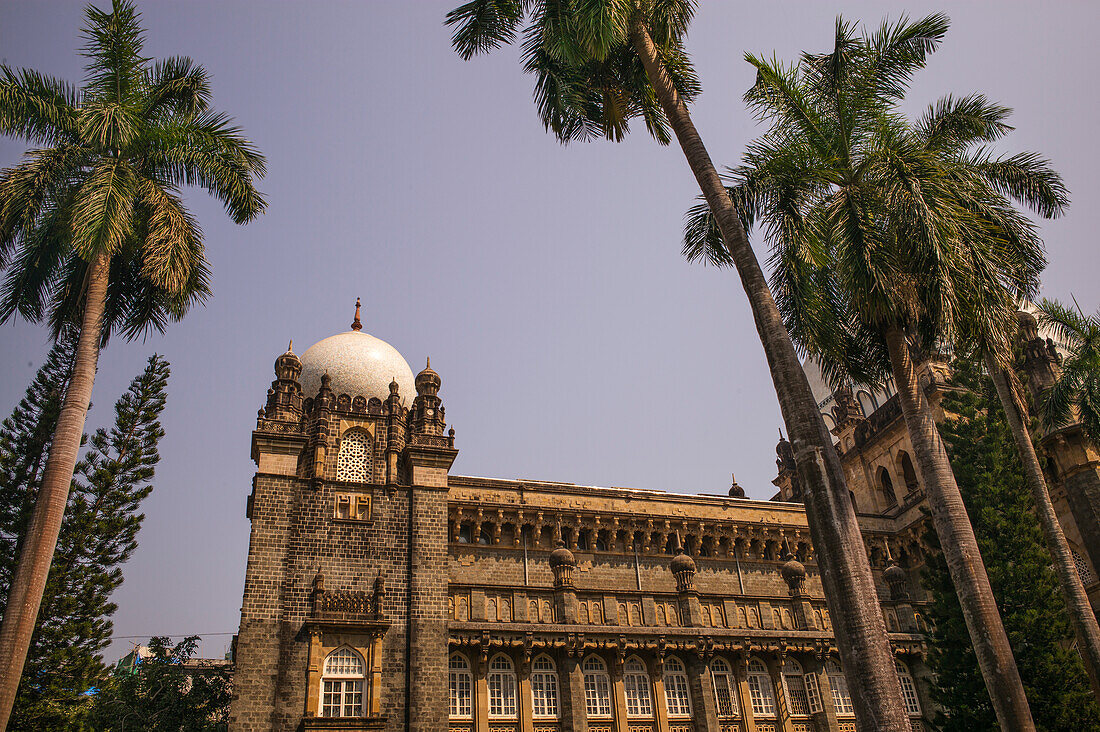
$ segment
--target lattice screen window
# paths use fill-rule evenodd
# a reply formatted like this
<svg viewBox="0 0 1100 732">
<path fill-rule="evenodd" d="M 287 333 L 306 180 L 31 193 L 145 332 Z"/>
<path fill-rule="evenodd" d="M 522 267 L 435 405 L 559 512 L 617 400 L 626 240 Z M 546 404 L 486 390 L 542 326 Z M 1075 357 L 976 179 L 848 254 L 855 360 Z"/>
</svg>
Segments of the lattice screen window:
<svg viewBox="0 0 1100 732">
<path fill-rule="evenodd" d="M 691 716 L 691 703 L 687 677 L 682 663 L 677 658 L 668 658 L 664 666 L 664 686 L 668 713 L 670 717 L 685 716 Z"/>
<path fill-rule="evenodd" d="M 470 718 L 472 711 L 472 678 L 467 660 L 462 655 L 452 655 L 449 662 L 449 683 L 450 705 L 449 712 L 451 717 Z"/>
<path fill-rule="evenodd" d="M 1097 581 L 1087 562 L 1077 551 L 1071 549 L 1072 557 L 1078 573 L 1083 585 L 1089 585 Z"/>
<path fill-rule="evenodd" d="M 906 667 L 900 662 L 896 662 L 896 666 L 903 695 L 903 698 L 908 714 L 915 716 L 921 714 L 919 699 L 912 676 Z"/>
<path fill-rule="evenodd" d="M 553 662 L 547 655 L 541 655 L 532 662 L 531 671 L 531 684 L 533 707 L 533 716 L 537 718 L 556 718 L 558 714 L 558 702 L 559 690 L 557 673 Z"/>
<path fill-rule="evenodd" d="M 650 681 L 646 667 L 636 657 L 632 657 L 624 664 L 623 675 L 623 681 L 626 699 L 627 715 L 636 717 L 640 716 L 647 717 L 652 716 L 653 712 L 650 690 Z"/>
<path fill-rule="evenodd" d="M 711 665 L 711 676 L 714 689 L 717 708 L 718 717 L 737 717 L 739 710 L 736 687 L 737 683 L 729 664 L 723 658 L 716 658 Z"/>
<path fill-rule="evenodd" d="M 775 701 L 770 676 L 764 664 L 756 658 L 750 660 L 747 666 L 747 678 L 753 714 L 757 716 L 774 717 L 776 713 Z"/>
<path fill-rule="evenodd" d="M 359 717 L 363 715 L 364 703 L 364 663 L 362 657 L 350 648 L 343 647 L 334 651 L 325 659 L 322 682 L 321 717 Z"/>
<path fill-rule="evenodd" d="M 369 483 L 371 479 L 372 447 L 372 440 L 369 434 L 360 430 L 348 430 L 341 439 L 337 462 L 337 481 Z"/>
</svg>

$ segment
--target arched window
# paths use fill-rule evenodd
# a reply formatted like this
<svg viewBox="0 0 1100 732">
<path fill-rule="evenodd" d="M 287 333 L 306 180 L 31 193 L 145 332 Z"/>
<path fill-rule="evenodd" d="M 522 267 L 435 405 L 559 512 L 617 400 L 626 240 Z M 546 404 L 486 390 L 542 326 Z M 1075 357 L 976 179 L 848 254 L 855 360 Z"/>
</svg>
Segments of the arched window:
<svg viewBox="0 0 1100 732">
<path fill-rule="evenodd" d="M 782 676 L 783 688 L 790 714 L 794 716 L 808 716 L 810 712 L 809 698 L 802 668 L 798 662 L 792 659 L 785 659 L 782 669 Z"/>
<path fill-rule="evenodd" d="M 897 503 L 897 498 L 893 488 L 891 476 L 885 467 L 880 467 L 878 473 L 879 486 L 887 505 L 892 506 Z"/>
<path fill-rule="evenodd" d="M 665 660 L 663 676 L 667 710 L 670 717 L 683 717 L 691 715 L 691 703 L 687 677 L 682 663 L 673 656 Z"/>
<path fill-rule="evenodd" d="M 488 712 L 491 717 L 515 717 L 517 713 L 516 679 L 512 662 L 508 657 L 502 654 L 497 654 L 490 663 L 487 681 L 489 708 Z"/>
<path fill-rule="evenodd" d="M 325 659 L 321 687 L 321 717 L 362 717 L 364 708 L 364 659 L 355 651 L 347 647 L 341 647 L 330 653 Z"/>
<path fill-rule="evenodd" d="M 914 681 L 907 667 L 898 660 L 896 666 L 907 712 L 910 716 L 917 716 L 921 715 L 921 710 L 918 696 Z"/>
<path fill-rule="evenodd" d="M 586 710 L 588 717 L 611 717 L 611 709 L 610 682 L 604 662 L 596 656 L 589 656 L 582 665 L 584 684 Z"/>
<path fill-rule="evenodd" d="M 826 670 L 831 689 L 836 714 L 845 715 L 855 714 L 848 688 L 847 682 L 840 665 L 837 661 L 830 659 L 826 665 Z"/>
<path fill-rule="evenodd" d="M 472 713 L 472 679 L 468 662 L 462 655 L 455 654 L 450 657 L 449 666 L 450 717 L 470 718 Z"/>
<path fill-rule="evenodd" d="M 636 657 L 632 657 L 624 663 L 623 679 L 626 701 L 626 707 L 627 715 L 631 717 L 651 717 L 653 712 L 650 688 L 650 679 L 645 665 Z"/>
<path fill-rule="evenodd" d="M 877 410 L 877 405 L 872 395 L 865 391 L 860 390 L 856 396 L 864 415 L 868 417 Z"/>
<path fill-rule="evenodd" d="M 747 666 L 747 679 L 750 695 L 750 699 L 754 716 L 765 717 L 775 717 L 776 711 L 773 689 L 770 676 L 765 665 L 759 659 L 751 658 Z"/>
<path fill-rule="evenodd" d="M 344 433 L 341 439 L 337 461 L 337 481 L 368 483 L 371 479 L 372 443 L 371 436 L 363 430 L 353 429 Z"/>
<path fill-rule="evenodd" d="M 1088 564 L 1079 552 L 1071 548 L 1071 555 L 1079 576 L 1083 584 L 1087 586 L 1094 582 L 1095 578 Z"/>
<path fill-rule="evenodd" d="M 718 717 L 739 717 L 739 709 L 737 693 L 737 682 L 728 663 L 722 658 L 718 657 L 711 662 L 711 675 L 715 696 Z"/>
<path fill-rule="evenodd" d="M 533 716 L 537 718 L 555 718 L 559 715 L 558 706 L 559 689 L 557 673 L 553 662 L 548 655 L 540 655 L 532 662 L 530 679 L 533 704 Z"/>
<path fill-rule="evenodd" d="M 900 453 L 899 462 L 903 478 L 907 489 L 907 493 L 911 493 L 919 488 L 919 483 L 913 463 L 908 453 L 904 451 Z"/>
</svg>

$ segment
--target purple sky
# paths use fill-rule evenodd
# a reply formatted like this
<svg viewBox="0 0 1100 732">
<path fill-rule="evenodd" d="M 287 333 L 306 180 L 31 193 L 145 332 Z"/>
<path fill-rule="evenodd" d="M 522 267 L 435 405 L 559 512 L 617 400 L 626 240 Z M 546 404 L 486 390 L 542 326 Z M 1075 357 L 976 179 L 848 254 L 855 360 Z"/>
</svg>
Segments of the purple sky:
<svg viewBox="0 0 1100 732">
<path fill-rule="evenodd" d="M 190 55 L 212 73 L 215 106 L 231 114 L 268 157 L 269 214 L 247 227 L 235 227 L 204 193 L 187 196 L 205 232 L 216 294 L 164 337 L 113 343 L 102 355 L 89 428 L 108 422 L 114 401 L 154 350 L 173 364 L 161 459 L 140 540 L 116 599 L 116 636 L 205 633 L 204 655 L 220 655 L 237 626 L 249 527 L 243 512 L 254 468 L 249 458 L 250 433 L 272 376 L 273 361 L 293 337 L 296 351 L 349 326 L 356 296 L 363 297 L 365 330 L 394 344 L 417 372 L 430 354 L 460 450 L 454 473 L 724 494 L 733 472 L 752 498 L 771 496 L 779 411 L 744 296 L 733 273 L 687 264 L 679 255 L 682 216 L 698 191 L 678 148 L 657 146 L 639 124 L 625 143 L 559 145 L 541 129 L 514 49 L 463 63 L 452 51 L 442 17 L 454 2 L 155 2 L 143 6 L 148 56 Z M 944 94 L 979 91 L 1016 110 L 1005 150 L 1040 150 L 1064 176 L 1075 201 L 1067 218 L 1041 226 L 1051 255 L 1043 295 L 1077 299 L 1089 312 L 1098 306 L 1098 147 L 1093 140 L 1100 107 L 1093 78 L 1100 65 L 1100 5 L 1086 2 L 1036 3 L 712 2 L 702 6 L 687 39 L 705 91 L 692 112 L 717 165 L 733 164 L 758 130 L 740 100 L 754 75 L 741 56 L 747 50 L 793 60 L 801 50 L 828 50 L 836 14 L 877 24 L 883 16 L 946 10 L 954 23 L 945 43 L 913 85 L 913 112 Z M 0 59 L 79 82 L 81 2 L 0 3 Z M 19 323 L 0 328 L 0 415 L 10 413 L 49 347 L 43 327 Z M 11 166 L 25 149 L 23 143 L 1 139 L 0 166 Z M 120 638 L 106 654 L 113 661 L 132 642 Z"/>
</svg>

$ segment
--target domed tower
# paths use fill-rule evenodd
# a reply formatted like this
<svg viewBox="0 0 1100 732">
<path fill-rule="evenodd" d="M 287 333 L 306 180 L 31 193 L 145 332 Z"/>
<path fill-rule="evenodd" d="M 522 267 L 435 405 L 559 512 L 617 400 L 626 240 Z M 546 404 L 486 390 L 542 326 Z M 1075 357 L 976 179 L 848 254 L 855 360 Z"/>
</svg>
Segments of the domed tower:
<svg viewBox="0 0 1100 732">
<path fill-rule="evenodd" d="M 230 727 L 235 730 L 297 730 L 310 719 L 325 716 L 321 691 L 331 655 L 339 653 L 341 667 L 362 669 L 362 706 L 353 710 L 367 728 L 386 731 L 446 729 L 448 711 L 438 705 L 437 690 L 446 687 L 446 524 L 448 474 L 456 455 L 452 434 L 445 436 L 439 374 L 427 367 L 416 379 L 406 360 L 391 344 L 363 331 L 359 300 L 351 329 L 316 342 L 299 356 L 290 348 L 275 360 L 275 377 L 253 434 L 251 455 L 258 466 L 247 510 L 252 525 L 238 642 Z"/>
</svg>

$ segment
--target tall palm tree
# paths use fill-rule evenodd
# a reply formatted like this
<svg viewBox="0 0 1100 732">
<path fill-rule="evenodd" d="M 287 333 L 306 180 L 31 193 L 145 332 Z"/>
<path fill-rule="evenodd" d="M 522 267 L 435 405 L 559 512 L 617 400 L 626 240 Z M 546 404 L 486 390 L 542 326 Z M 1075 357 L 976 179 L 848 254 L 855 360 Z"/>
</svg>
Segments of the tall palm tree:
<svg viewBox="0 0 1100 732">
<path fill-rule="evenodd" d="M 1048 391 L 1040 407 L 1040 415 L 1047 430 L 1056 430 L 1073 421 L 1079 421 L 1089 439 L 1100 445 L 1100 312 L 1087 316 L 1056 301 L 1043 300 L 1039 307 L 1041 324 L 1051 329 L 1068 351 L 1061 365 L 1061 377 Z"/>
<path fill-rule="evenodd" d="M 1024 691 L 965 508 L 912 355 L 915 350 L 954 340 L 966 323 L 985 329 L 998 320 L 991 304 L 1006 302 L 1002 293 L 1029 294 L 1045 261 L 1031 224 L 1014 209 L 1006 196 L 1051 216 L 1064 205 L 1060 179 L 1033 153 L 1003 158 L 957 140 L 988 142 L 1005 133 L 1007 111 L 976 96 L 943 100 L 914 126 L 897 109 L 909 83 L 909 74 L 895 76 L 886 90 L 876 81 L 881 66 L 894 63 L 875 38 L 907 26 L 905 19 L 867 36 L 842 19 L 837 21 L 834 50 L 826 55 L 805 54 L 794 66 L 747 56 L 757 70 L 757 81 L 745 98 L 761 119 L 772 122 L 770 132 L 750 146 L 743 166 L 732 171 L 734 197 L 749 223 L 761 222 L 774 251 L 773 286 L 791 332 L 832 377 L 864 377 L 880 368 L 894 379 L 931 512 L 985 680 L 1002 729 L 1034 729 Z M 714 235 L 709 213 L 700 205 L 690 212 L 684 253 L 726 265 L 728 258 Z"/>
<path fill-rule="evenodd" d="M 47 318 L 56 333 L 71 323 L 80 329 L 71 379 L 63 404 L 34 513 L 25 539 L 0 630 L 0 729 L 6 728 L 60 529 L 93 386 L 99 350 L 113 331 L 130 338 L 177 320 L 210 293 L 201 230 L 182 204 L 181 186 L 197 184 L 222 201 L 232 220 L 243 225 L 265 210 L 265 202 L 253 183 L 265 174 L 265 159 L 225 116 L 210 109 L 210 85 L 205 69 L 182 56 L 154 62 L 144 56 L 139 15 L 128 0 L 115 0 L 110 13 L 88 6 L 84 31 L 86 74 L 82 89 L 35 72 L 0 66 L 0 132 L 38 144 L 17 166 L 0 171 L 0 267 L 7 272 L 0 295 L 0 323 L 16 316 L 36 322 Z"/>
<path fill-rule="evenodd" d="M 670 126 L 705 197 L 724 251 L 741 278 L 765 352 L 795 456 L 825 592 L 857 717 L 869 729 L 906 731 L 910 728 L 869 564 L 839 460 L 766 279 L 731 201 L 687 110 L 700 88 L 682 41 L 695 9 L 693 0 L 645 0 L 593 2 L 530 2 L 526 0 L 474 0 L 452 11 L 445 22 L 454 26 L 453 45 L 464 59 L 516 42 L 522 32 L 524 69 L 536 76 L 535 103 L 544 125 L 562 142 L 602 137 L 618 141 L 627 134 L 630 119 L 641 117 L 653 138 L 667 145 Z M 893 62 L 882 67 L 880 81 L 886 88 L 922 65 L 930 45 L 941 36 L 947 22 L 936 16 L 881 38 L 882 50 Z"/>
</svg>

